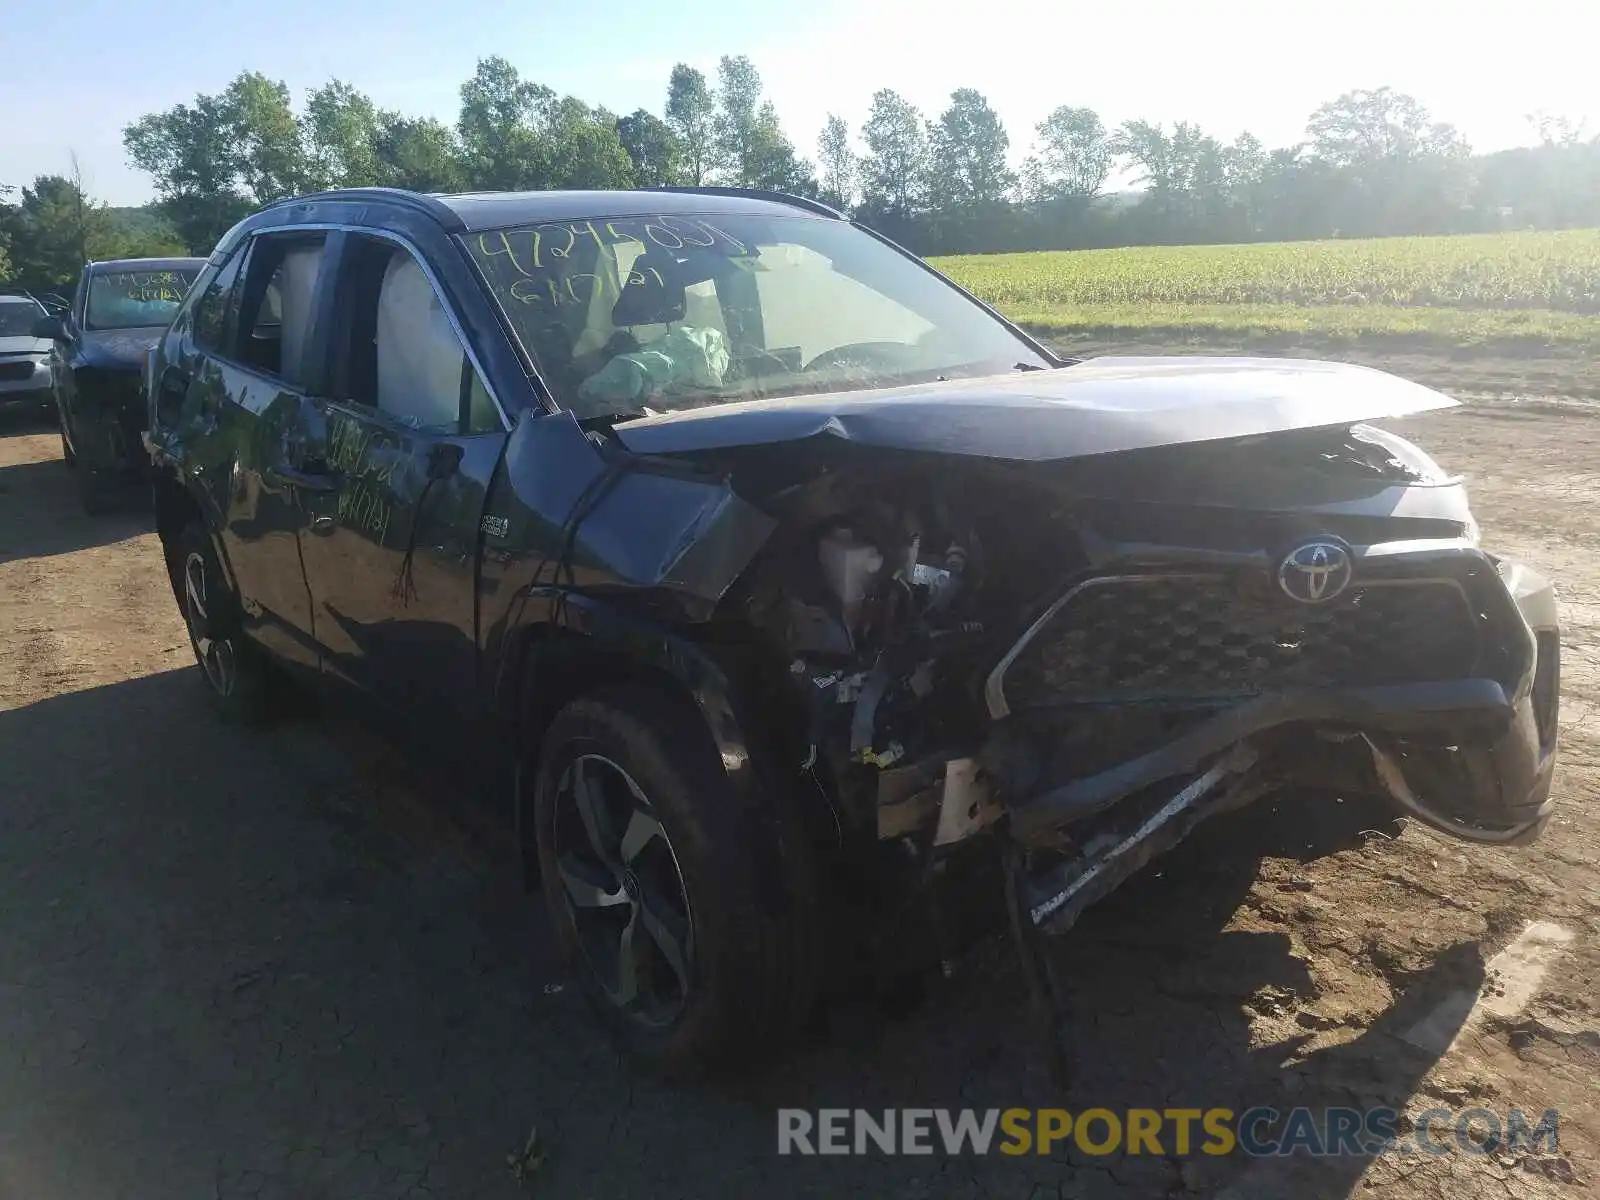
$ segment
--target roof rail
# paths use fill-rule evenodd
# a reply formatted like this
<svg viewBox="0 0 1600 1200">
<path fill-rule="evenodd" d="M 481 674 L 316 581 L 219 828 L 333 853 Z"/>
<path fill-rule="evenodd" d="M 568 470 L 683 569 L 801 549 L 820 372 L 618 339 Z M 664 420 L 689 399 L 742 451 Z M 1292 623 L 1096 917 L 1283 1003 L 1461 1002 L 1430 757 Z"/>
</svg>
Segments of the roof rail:
<svg viewBox="0 0 1600 1200">
<path fill-rule="evenodd" d="M 723 186 L 670 186 L 665 185 L 635 189 L 644 191 L 736 197 L 760 200 L 783 204 L 834 219 L 842 220 L 847 218 L 844 213 L 819 201 L 783 192 L 754 188 Z"/>
<path fill-rule="evenodd" d="M 328 201 L 382 201 L 407 207 L 430 216 L 452 231 L 459 231 L 463 226 L 460 218 L 452 209 L 433 196 L 404 189 L 383 187 L 357 187 L 329 190 L 284 198 L 264 206 L 260 211 L 264 212 L 292 206 Z"/>
</svg>

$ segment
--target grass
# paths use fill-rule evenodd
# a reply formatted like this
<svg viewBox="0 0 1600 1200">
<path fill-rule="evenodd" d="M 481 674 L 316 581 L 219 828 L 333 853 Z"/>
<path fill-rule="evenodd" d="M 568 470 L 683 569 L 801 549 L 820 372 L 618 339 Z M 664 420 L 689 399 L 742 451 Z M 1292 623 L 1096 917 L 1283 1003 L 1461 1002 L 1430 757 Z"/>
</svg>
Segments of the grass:
<svg viewBox="0 0 1600 1200">
<path fill-rule="evenodd" d="M 1559 349 L 1600 348 L 1600 230 L 1218 246 L 1163 247 L 951 257 L 933 260 L 940 269 L 1023 324 L 1050 334 L 1174 334 L 1267 337 L 1294 336 L 1461 346 L 1547 346 Z"/>
</svg>

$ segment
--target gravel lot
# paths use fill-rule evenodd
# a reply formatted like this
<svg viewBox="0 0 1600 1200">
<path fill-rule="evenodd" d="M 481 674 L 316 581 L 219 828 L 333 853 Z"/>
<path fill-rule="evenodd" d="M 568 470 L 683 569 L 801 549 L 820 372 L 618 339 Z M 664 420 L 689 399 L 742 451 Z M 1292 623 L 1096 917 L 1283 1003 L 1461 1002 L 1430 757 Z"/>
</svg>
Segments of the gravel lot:
<svg viewBox="0 0 1600 1200">
<path fill-rule="evenodd" d="M 1162 1196 L 1579 1196 L 1600 1187 L 1600 657 L 1600 424 L 1581 401 L 1487 401 L 1405 426 L 1470 479 L 1487 536 L 1559 580 L 1566 626 L 1562 811 L 1540 844 L 1509 852 L 1443 843 L 1334 796 L 1285 795 L 1213 824 L 1089 917 L 1060 947 L 1078 983 L 1080 1072 L 1069 1097 L 1051 1089 L 1030 1034 L 1021 980 L 1004 943 L 985 944 L 909 1018 L 840 1009 L 796 1056 L 765 1076 L 685 1092 L 630 1074 L 598 1036 L 561 976 L 510 859 L 505 821 L 490 796 L 460 793 L 433 761 L 406 755 L 367 722 L 320 705 L 263 733 L 227 729 L 210 717 L 147 515 L 81 516 L 55 433 L 0 428 L 0 1200 L 413 1197 Z M 1054 1105 L 1073 1107 L 1319 1105 L 1561 1109 L 1561 1151 L 1520 1160 L 1459 1154 L 1313 1161 L 1146 1157 L 778 1159 L 774 1108 Z M 1536 920 L 1569 934 L 1524 1002 L 1484 965 Z M 1509 999 L 1458 1029 L 1479 985 Z M 545 1159 L 518 1179 L 513 1164 L 534 1128 Z M 1415 1029 L 1428 1018 L 1456 1040 L 1450 1049 Z"/>
</svg>

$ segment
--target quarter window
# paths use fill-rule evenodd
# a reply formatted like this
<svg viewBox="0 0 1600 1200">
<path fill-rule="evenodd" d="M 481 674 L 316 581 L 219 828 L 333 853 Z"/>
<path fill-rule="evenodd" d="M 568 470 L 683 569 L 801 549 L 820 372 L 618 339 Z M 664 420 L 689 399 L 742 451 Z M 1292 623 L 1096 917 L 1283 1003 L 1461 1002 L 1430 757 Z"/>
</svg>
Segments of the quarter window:
<svg viewBox="0 0 1600 1200">
<path fill-rule="evenodd" d="M 237 282 L 244 254 L 237 250 L 214 276 L 196 302 L 193 311 L 193 336 L 197 345 L 206 350 L 222 350 L 225 343 L 228 312 L 233 301 Z"/>
</svg>

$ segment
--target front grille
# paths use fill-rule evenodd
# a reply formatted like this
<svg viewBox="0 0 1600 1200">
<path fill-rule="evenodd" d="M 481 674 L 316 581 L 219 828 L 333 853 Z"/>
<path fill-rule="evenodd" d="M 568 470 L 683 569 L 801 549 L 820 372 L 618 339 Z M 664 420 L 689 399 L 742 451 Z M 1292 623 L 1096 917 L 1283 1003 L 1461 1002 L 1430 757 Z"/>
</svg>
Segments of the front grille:
<svg viewBox="0 0 1600 1200">
<path fill-rule="evenodd" d="M 34 372 L 34 362 L 26 360 L 12 360 L 10 361 L 0 361 L 0 382 L 10 382 L 23 381 L 31 378 Z"/>
<path fill-rule="evenodd" d="M 107 408 L 119 408 L 142 404 L 143 392 L 143 378 L 137 370 L 125 368 L 96 368 L 81 368 L 75 372 L 74 381 L 79 394 Z"/>
<path fill-rule="evenodd" d="M 1476 621 L 1463 593 L 1452 581 L 1385 582 L 1353 587 L 1332 602 L 1303 606 L 1276 594 L 1261 581 L 1231 581 L 1219 577 L 1150 577 L 1092 582 L 1078 590 L 1038 631 L 1004 673 L 1003 690 L 1010 709 L 1099 701 L 1158 700 L 1203 701 L 1242 698 L 1286 688 L 1438 681 L 1470 676 L 1476 661 Z"/>
</svg>

